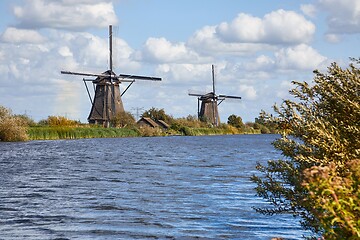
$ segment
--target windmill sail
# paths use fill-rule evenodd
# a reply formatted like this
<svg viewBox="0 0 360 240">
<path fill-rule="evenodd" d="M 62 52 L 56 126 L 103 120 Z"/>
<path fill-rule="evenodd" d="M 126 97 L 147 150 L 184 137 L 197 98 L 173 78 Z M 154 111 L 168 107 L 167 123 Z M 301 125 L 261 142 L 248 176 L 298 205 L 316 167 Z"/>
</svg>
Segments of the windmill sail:
<svg viewBox="0 0 360 240">
<path fill-rule="evenodd" d="M 117 115 L 125 112 L 123 104 L 121 97 L 120 87 L 119 87 L 122 82 L 130 82 L 129 86 L 124 90 L 123 95 L 135 80 L 142 80 L 161 81 L 161 78 L 155 77 L 151 77 L 136 75 L 123 74 L 117 75 L 113 72 L 112 49 L 112 27 L 110 24 L 109 29 L 109 70 L 106 71 L 100 74 L 78 72 L 66 71 L 61 71 L 62 74 L 79 75 L 81 76 L 96 77 L 95 80 L 91 80 L 95 87 L 95 92 L 93 100 L 89 93 L 89 97 L 92 102 L 92 105 L 90 113 L 88 117 L 88 122 L 91 124 L 101 124 L 106 127 L 110 126 L 110 121 Z"/>
</svg>

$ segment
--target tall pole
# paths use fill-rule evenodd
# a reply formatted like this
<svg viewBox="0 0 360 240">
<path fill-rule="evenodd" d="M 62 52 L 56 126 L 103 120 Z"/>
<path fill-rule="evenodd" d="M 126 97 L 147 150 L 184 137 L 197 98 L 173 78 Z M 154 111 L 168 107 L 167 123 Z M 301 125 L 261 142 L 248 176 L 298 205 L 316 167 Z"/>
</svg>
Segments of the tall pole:
<svg viewBox="0 0 360 240">
<path fill-rule="evenodd" d="M 218 103 L 216 103 L 215 86 L 215 78 L 214 65 L 212 65 L 212 73 L 213 89 L 213 99 L 212 103 L 213 117 L 213 122 L 214 120 L 213 124 L 216 126 L 218 125 L 217 122 L 217 116 L 215 112 L 216 110 L 216 106 L 214 105 Z"/>
<path fill-rule="evenodd" d="M 112 70 L 113 66 L 112 61 L 112 25 L 109 25 L 109 58 L 110 80 L 110 87 L 111 91 L 110 96 L 114 94 L 114 86 L 112 83 Z M 109 102 L 109 90 L 107 85 L 105 85 L 105 89 L 107 89 L 106 96 L 107 102 L 105 106 L 108 106 L 106 107 L 107 111 L 107 122 L 106 124 L 108 128 L 110 125 L 110 107 L 113 112 L 115 110 L 114 107 L 115 107 L 114 100 L 113 98 L 110 99 L 111 105 L 109 106 L 108 100 Z"/>
<path fill-rule="evenodd" d="M 213 92 L 215 96 L 215 78 L 214 74 L 215 76 L 214 69 L 214 65 L 212 65 L 212 76 L 213 88 Z"/>
<path fill-rule="evenodd" d="M 197 112 L 198 120 L 200 120 L 200 97 L 198 97 L 198 107 Z"/>
<path fill-rule="evenodd" d="M 112 64 L 112 25 L 109 25 L 109 66 L 110 64 L 109 68 L 112 75 L 113 62 Z"/>
</svg>

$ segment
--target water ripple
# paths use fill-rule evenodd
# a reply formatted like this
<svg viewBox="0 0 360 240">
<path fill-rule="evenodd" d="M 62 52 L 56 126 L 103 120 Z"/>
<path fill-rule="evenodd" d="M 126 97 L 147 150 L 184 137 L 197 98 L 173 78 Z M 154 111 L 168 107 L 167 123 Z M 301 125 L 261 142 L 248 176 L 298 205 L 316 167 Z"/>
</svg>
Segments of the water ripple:
<svg viewBox="0 0 360 240">
<path fill-rule="evenodd" d="M 291 216 L 264 216 L 256 213 L 251 207 L 265 204 L 262 199 L 255 197 L 254 184 L 248 179 L 255 171 L 256 161 L 263 162 L 281 156 L 270 146 L 275 136 L 271 135 L 234 136 L 180 137 L 101 139 L 47 141 L 34 141 L 23 143 L 0 143 L 0 239 L 167 239 L 269 239 L 273 237 L 283 237 L 287 239 L 300 239 L 303 233 L 296 219 Z"/>
</svg>

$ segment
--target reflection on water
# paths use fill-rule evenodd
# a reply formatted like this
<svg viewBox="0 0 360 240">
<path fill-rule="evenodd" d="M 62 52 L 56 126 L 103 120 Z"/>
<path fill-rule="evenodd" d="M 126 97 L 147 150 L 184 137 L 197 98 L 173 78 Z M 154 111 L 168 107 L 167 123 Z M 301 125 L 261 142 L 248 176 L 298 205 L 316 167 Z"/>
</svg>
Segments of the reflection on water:
<svg viewBox="0 0 360 240">
<path fill-rule="evenodd" d="M 0 239 L 193 239 L 269 239 L 273 237 L 283 237 L 287 239 L 300 239 L 303 233 L 293 216 L 264 216 L 255 212 L 251 207 L 264 205 L 263 200 L 255 197 L 254 184 L 248 179 L 255 172 L 256 161 L 262 162 L 279 157 L 279 153 L 274 150 L 270 143 L 275 139 L 276 135 L 241 135 L 232 136 L 174 137 L 146 138 L 94 139 L 53 141 L 34 141 L 23 143 L 0 143 Z"/>
</svg>

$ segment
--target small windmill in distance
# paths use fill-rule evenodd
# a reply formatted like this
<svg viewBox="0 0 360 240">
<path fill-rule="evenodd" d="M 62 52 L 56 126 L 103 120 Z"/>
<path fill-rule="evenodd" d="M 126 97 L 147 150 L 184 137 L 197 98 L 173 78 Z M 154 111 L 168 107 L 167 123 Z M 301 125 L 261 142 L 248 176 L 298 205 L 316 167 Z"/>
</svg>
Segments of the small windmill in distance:
<svg viewBox="0 0 360 240">
<path fill-rule="evenodd" d="M 84 83 L 86 87 L 87 92 L 92 105 L 90 113 L 88 117 L 88 122 L 91 124 L 100 124 L 105 127 L 109 127 L 111 119 L 116 116 L 120 114 L 125 112 L 121 98 L 124 94 L 135 81 L 136 80 L 142 80 L 161 81 L 161 78 L 155 77 L 150 77 L 144 76 L 123 74 L 117 75 L 113 72 L 112 53 L 112 24 L 109 27 L 109 70 L 106 71 L 100 74 L 88 73 L 65 71 L 61 71 L 62 74 L 81 75 L 81 76 L 96 77 L 95 79 L 87 79 L 83 78 Z M 90 80 L 93 84 L 95 90 L 94 99 L 92 99 L 86 82 Z M 124 82 L 128 82 L 129 84 L 121 94 L 119 85 Z"/>
<path fill-rule="evenodd" d="M 212 65 L 212 73 L 213 91 L 206 94 L 203 94 L 189 93 L 189 96 L 196 96 L 198 100 L 198 119 L 201 120 L 205 120 L 210 122 L 214 126 L 219 126 L 220 122 L 220 119 L 218 111 L 218 105 L 220 105 L 226 98 L 233 99 L 240 99 L 242 98 L 238 96 L 220 95 L 216 95 L 215 88 L 215 82 L 214 65 Z M 200 105 L 200 101 L 201 103 L 201 108 Z"/>
</svg>

